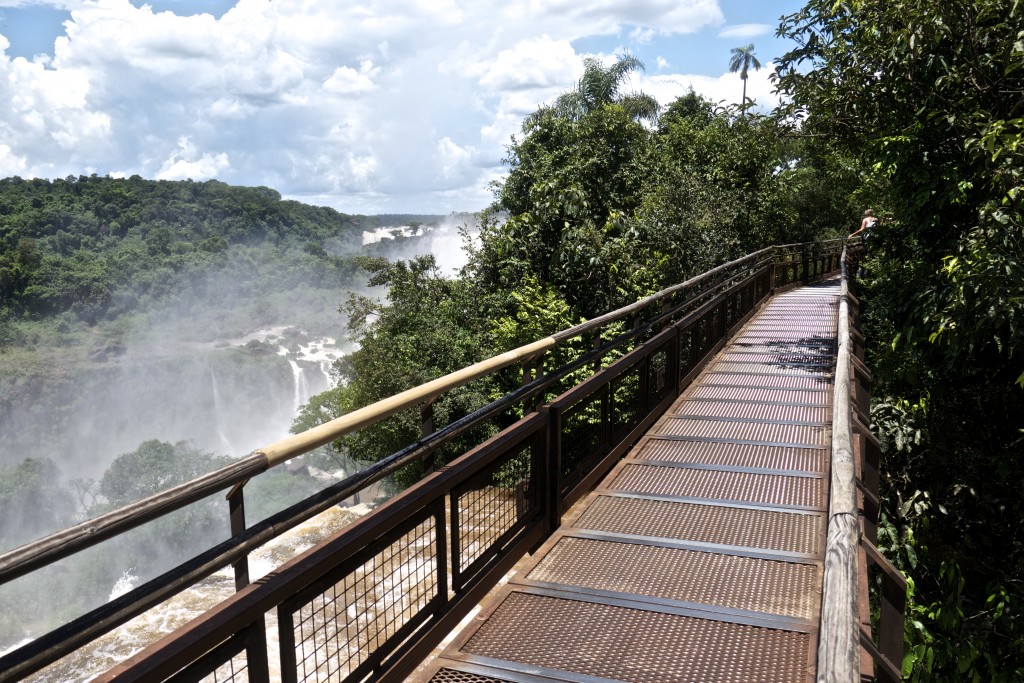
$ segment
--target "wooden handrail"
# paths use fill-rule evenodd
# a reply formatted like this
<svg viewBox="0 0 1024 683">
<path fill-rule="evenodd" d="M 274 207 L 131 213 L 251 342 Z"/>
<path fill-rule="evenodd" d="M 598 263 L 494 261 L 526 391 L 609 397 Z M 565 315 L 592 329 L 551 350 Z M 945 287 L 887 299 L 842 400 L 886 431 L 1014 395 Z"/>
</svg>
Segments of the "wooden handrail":
<svg viewBox="0 0 1024 683">
<path fill-rule="evenodd" d="M 817 683 L 857 683 L 860 679 L 859 655 L 860 639 L 858 620 L 858 550 L 860 537 L 856 493 L 856 473 L 853 455 L 851 417 L 852 404 L 850 393 L 851 344 L 846 253 L 844 247 L 841 270 L 842 274 L 838 318 L 838 354 L 834 383 L 830 496 L 828 526 L 824 570 L 817 675 Z"/>
</svg>

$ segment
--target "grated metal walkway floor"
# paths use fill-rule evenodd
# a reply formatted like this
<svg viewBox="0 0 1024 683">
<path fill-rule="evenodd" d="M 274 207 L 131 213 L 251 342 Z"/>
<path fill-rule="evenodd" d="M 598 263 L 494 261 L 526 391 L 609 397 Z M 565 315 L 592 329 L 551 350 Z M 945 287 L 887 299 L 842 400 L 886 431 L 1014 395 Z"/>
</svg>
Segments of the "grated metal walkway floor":
<svg viewBox="0 0 1024 683">
<path fill-rule="evenodd" d="M 750 321 L 641 441 L 505 586 L 488 596 L 479 615 L 420 675 L 430 683 L 508 681 L 517 683 L 615 681 L 662 683 L 672 681 L 813 682 L 826 520 L 833 366 L 835 361 L 838 283 L 831 281 L 777 295 Z"/>
</svg>

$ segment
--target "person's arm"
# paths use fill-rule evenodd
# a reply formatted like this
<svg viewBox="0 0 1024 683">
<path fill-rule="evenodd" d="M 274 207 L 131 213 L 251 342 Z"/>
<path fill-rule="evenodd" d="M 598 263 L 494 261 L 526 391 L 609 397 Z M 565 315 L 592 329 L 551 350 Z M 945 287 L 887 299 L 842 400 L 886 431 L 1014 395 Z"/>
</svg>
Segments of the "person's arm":
<svg viewBox="0 0 1024 683">
<path fill-rule="evenodd" d="M 859 229 L 849 235 L 848 239 L 856 236 L 865 231 L 867 224 L 867 218 L 863 218 L 861 222 Z"/>
</svg>

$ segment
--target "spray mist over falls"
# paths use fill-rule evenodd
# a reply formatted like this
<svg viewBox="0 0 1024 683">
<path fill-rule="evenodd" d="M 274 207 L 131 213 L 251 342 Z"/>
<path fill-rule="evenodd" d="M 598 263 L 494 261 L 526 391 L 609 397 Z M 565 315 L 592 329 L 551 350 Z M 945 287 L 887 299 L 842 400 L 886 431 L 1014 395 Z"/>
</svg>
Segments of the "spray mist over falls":
<svg viewBox="0 0 1024 683">
<path fill-rule="evenodd" d="M 407 260 L 416 256 L 433 255 L 441 271 L 447 275 L 455 275 L 468 261 L 468 255 L 464 247 L 466 236 L 471 242 L 476 240 L 480 230 L 478 219 L 474 216 L 463 214 L 455 214 L 442 220 L 435 226 L 420 226 L 416 225 L 390 226 L 363 233 L 363 245 L 380 244 L 382 253 L 392 260 Z"/>
<path fill-rule="evenodd" d="M 196 449 L 216 457 L 202 459 L 214 466 L 286 437 L 298 410 L 314 396 L 332 387 L 331 365 L 352 346 L 324 336 L 325 331 L 345 328 L 336 312 L 347 291 L 299 289 L 247 301 L 211 285 L 222 297 L 186 302 L 151 327 L 83 355 L 51 351 L 45 364 L 0 391 L 0 468 L 13 468 L 29 458 L 53 464 L 41 470 L 42 487 L 55 482 L 71 499 L 59 515 L 38 508 L 54 505 L 31 486 L 24 486 L 25 496 L 9 501 L 17 516 L 0 515 L 0 553 L 80 520 L 86 510 L 96 515 L 125 503 L 102 491 L 103 478 L 123 456 L 173 449 L 182 468 Z M 0 588 L 0 654 L 146 581 L 230 536 L 223 496 L 214 496 Z M 49 681 L 87 680 L 232 593 L 231 572 L 223 571 L 131 623 L 127 628 L 86 648 L 37 679 Z M 255 478 L 246 485 L 246 516 L 250 525 L 362 466 L 338 454 L 317 452 L 287 468 L 276 468 Z M 468 261 L 459 220 L 452 218 L 438 226 L 418 229 L 416 237 L 394 238 L 396 228 L 385 228 L 368 249 L 393 261 L 433 253 L 441 270 L 453 275 Z M 345 523 L 334 509 L 334 518 L 313 520 L 293 541 L 272 542 L 252 558 L 266 572 Z M 350 514 L 364 514 L 367 503 L 387 492 L 377 486 L 351 502 Z"/>
<path fill-rule="evenodd" d="M 281 335 L 290 329 L 283 326 L 255 332 L 244 338 L 156 353 L 129 348 L 123 356 L 70 373 L 56 369 L 34 386 L 34 401 L 22 401 L 3 412 L 0 428 L 6 436 L 0 450 L 0 464 L 8 466 L 28 457 L 45 457 L 56 462 L 67 479 L 78 477 L 99 478 L 116 455 L 133 450 L 144 440 L 190 441 L 199 449 L 238 457 L 286 436 L 299 407 L 331 385 L 330 364 L 345 352 L 332 339 L 304 340 L 296 332 L 291 341 Z M 38 414 L 41 404 L 48 408 L 46 416 Z"/>
</svg>

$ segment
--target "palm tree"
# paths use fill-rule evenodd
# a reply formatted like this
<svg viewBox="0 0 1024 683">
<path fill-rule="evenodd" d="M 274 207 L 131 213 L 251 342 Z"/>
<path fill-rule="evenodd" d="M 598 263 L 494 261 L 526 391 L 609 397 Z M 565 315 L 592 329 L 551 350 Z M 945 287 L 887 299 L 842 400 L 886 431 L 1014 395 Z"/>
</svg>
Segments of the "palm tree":
<svg viewBox="0 0 1024 683">
<path fill-rule="evenodd" d="M 621 94 L 621 88 L 624 82 L 633 71 L 644 71 L 644 64 L 636 57 L 628 53 L 619 56 L 616 62 L 606 68 L 598 58 L 586 58 L 584 62 L 584 73 L 574 89 L 560 95 L 549 109 L 555 114 L 576 120 L 606 104 L 616 104 L 623 107 L 634 120 L 656 121 L 660 107 L 655 98 L 643 93 Z M 544 108 L 533 115 L 542 114 Z"/>
<path fill-rule="evenodd" d="M 751 43 L 744 47 L 732 48 L 731 53 L 732 57 L 729 64 L 729 69 L 731 73 L 740 72 L 740 76 L 743 82 L 743 94 L 741 104 L 745 104 L 747 100 L 746 95 L 746 88 L 748 75 L 748 71 L 752 66 L 755 71 L 761 69 L 761 64 L 753 53 L 754 45 Z"/>
</svg>

